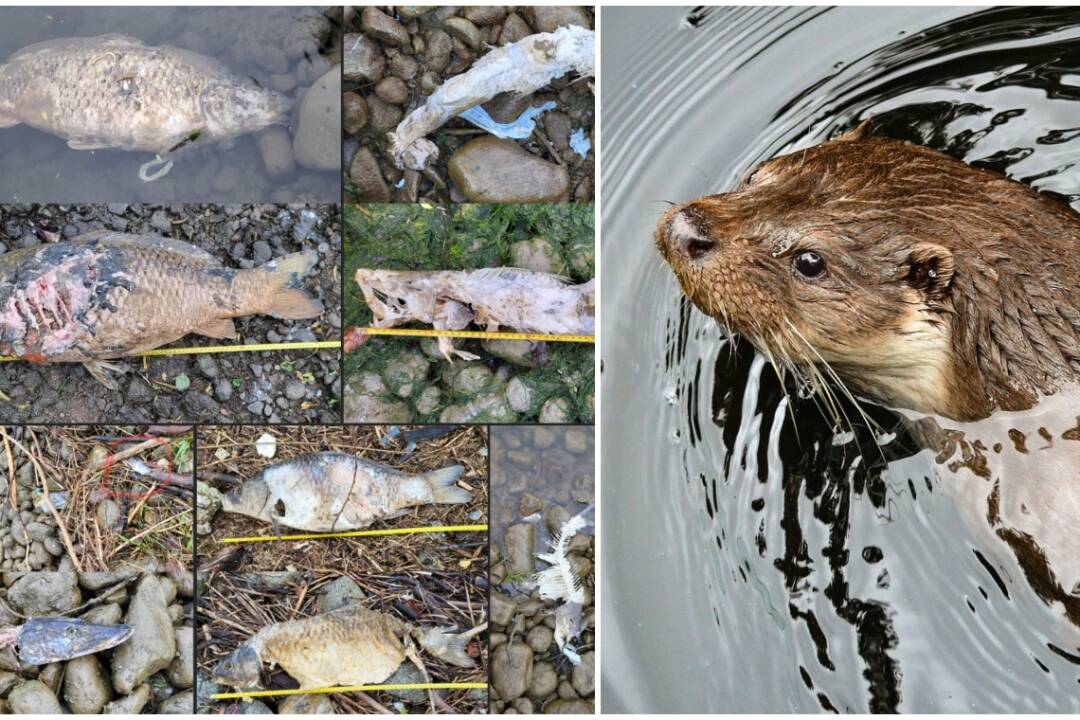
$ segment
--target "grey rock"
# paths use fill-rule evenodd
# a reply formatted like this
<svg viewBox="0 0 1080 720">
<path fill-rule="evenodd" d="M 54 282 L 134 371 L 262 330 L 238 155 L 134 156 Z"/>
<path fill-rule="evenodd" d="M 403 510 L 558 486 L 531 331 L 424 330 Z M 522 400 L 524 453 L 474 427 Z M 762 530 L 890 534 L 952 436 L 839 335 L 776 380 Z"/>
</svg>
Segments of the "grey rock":
<svg viewBox="0 0 1080 720">
<path fill-rule="evenodd" d="M 176 640 L 162 588 L 156 577 L 146 574 L 139 582 L 130 603 L 125 622 L 134 629 L 131 638 L 115 649 L 112 666 L 113 687 L 120 693 L 129 693 L 153 674 L 168 667 L 176 656 Z"/>
<path fill-rule="evenodd" d="M 57 715 L 62 714 L 63 710 L 55 694 L 48 686 L 37 680 L 32 680 L 15 687 L 8 695 L 8 707 L 11 714 L 26 714 Z"/>
<path fill-rule="evenodd" d="M 186 690 L 174 695 L 160 705 L 158 709 L 158 714 L 193 714 L 195 711 L 194 697 L 194 690 Z"/>
<path fill-rule="evenodd" d="M 335 67 L 322 76 L 306 93 L 301 106 L 296 134 L 293 141 L 293 149 L 296 162 L 306 168 L 318 170 L 334 170 L 340 167 L 340 154 L 341 75 Z"/>
<path fill-rule="evenodd" d="M 187 626 L 175 628 L 176 648 L 176 655 L 166 672 L 169 683 L 175 688 L 191 688 L 194 682 L 194 629 Z"/>
<path fill-rule="evenodd" d="M 528 696 L 535 700 L 540 701 L 544 700 L 556 691 L 558 684 L 558 677 L 552 664 L 545 661 L 534 664 L 532 677 L 527 692 Z"/>
<path fill-rule="evenodd" d="M 388 202 L 390 198 L 390 192 L 377 161 L 369 148 L 365 147 L 360 147 L 355 154 L 350 165 L 349 175 L 357 191 L 359 199 L 368 202 Z"/>
<path fill-rule="evenodd" d="M 355 581 L 347 576 L 342 576 L 327 584 L 318 601 L 319 614 L 330 612 L 365 599 L 365 594 Z"/>
<path fill-rule="evenodd" d="M 75 714 L 98 714 L 112 698 L 112 690 L 103 672 L 101 664 L 95 655 L 87 655 L 70 660 L 66 665 L 63 695 L 67 707 Z"/>
<path fill-rule="evenodd" d="M 513 618 L 516 609 L 516 605 L 510 597 L 498 591 L 492 591 L 490 595 L 490 606 L 489 610 L 492 624 L 495 626 L 505 626 L 509 624 Z"/>
<path fill-rule="evenodd" d="M 398 21 L 374 7 L 370 6 L 364 8 L 361 17 L 361 27 L 365 33 L 389 46 L 408 46 L 410 42 L 409 32 Z"/>
<path fill-rule="evenodd" d="M 381 48 L 372 38 L 362 34 L 345 34 L 344 39 L 343 72 L 345 80 L 352 82 L 364 81 L 371 82 L 377 82 L 382 78 L 385 68 L 386 60 Z"/>
<path fill-rule="evenodd" d="M 493 688 L 500 698 L 505 701 L 511 701 L 525 694 L 531 683 L 534 658 L 532 650 L 526 645 L 519 643 L 505 643 L 497 648 L 493 653 L 491 671 Z"/>
<path fill-rule="evenodd" d="M 304 714 L 321 715 L 329 715 L 337 713 L 329 696 L 324 694 L 317 695 L 302 695 L 288 696 L 278 703 L 278 715 L 300 715 Z"/>
<path fill-rule="evenodd" d="M 507 528 L 503 539 L 504 561 L 508 572 L 514 575 L 531 575 L 535 573 L 536 567 L 534 554 L 535 550 L 535 526 L 529 523 L 517 523 Z"/>
<path fill-rule="evenodd" d="M 125 696 L 107 704 L 103 710 L 103 714 L 121 714 L 130 715 L 139 714 L 150 698 L 150 688 L 147 684 L 142 684 Z"/>
<path fill-rule="evenodd" d="M 77 586 L 77 579 L 75 573 L 70 571 L 38 572 L 25 574 L 8 589 L 7 602 L 15 611 L 27 616 L 44 616 L 60 614 L 78 607 L 81 602 L 81 595 Z"/>
<path fill-rule="evenodd" d="M 492 203 L 528 203 L 561 202 L 567 198 L 569 187 L 569 174 L 565 167 L 546 161 L 527 152 L 512 141 L 489 136 L 485 136 L 467 142 L 453 154 L 448 163 L 449 174 L 460 192 L 471 202 Z"/>
</svg>

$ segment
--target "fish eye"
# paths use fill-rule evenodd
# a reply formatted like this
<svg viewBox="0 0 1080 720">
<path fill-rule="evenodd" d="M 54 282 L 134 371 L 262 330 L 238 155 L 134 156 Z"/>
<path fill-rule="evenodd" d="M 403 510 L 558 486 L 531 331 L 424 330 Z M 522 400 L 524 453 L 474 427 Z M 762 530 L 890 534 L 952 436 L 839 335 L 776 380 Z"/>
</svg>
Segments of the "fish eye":
<svg viewBox="0 0 1080 720">
<path fill-rule="evenodd" d="M 64 632 L 67 637 L 72 638 L 77 635 L 77 631 L 75 627 L 67 627 Z"/>
<path fill-rule="evenodd" d="M 824 276 L 827 269 L 827 265 L 824 257 L 817 252 L 808 250 L 796 253 L 793 258 L 793 266 L 796 273 L 801 276 L 808 279 L 816 279 Z"/>
</svg>

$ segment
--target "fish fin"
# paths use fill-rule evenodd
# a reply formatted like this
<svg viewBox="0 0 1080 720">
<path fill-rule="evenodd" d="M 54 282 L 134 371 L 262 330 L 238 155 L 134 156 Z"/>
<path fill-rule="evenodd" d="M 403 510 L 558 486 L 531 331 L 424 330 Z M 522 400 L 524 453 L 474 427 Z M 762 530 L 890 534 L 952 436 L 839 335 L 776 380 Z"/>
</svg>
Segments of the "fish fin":
<svg viewBox="0 0 1080 720">
<path fill-rule="evenodd" d="M 223 319 L 216 319 L 201 326 L 194 331 L 197 334 L 212 338 L 227 339 L 235 339 L 237 335 L 235 324 L 231 319 L 225 318 Z"/>
<path fill-rule="evenodd" d="M 119 390 L 119 384 L 115 378 L 107 373 L 112 373 L 118 375 L 124 374 L 129 370 L 126 366 L 120 363 L 110 363 L 98 360 L 93 360 L 82 363 L 93 378 L 110 390 Z"/>
<path fill-rule="evenodd" d="M 464 472 L 464 468 L 460 464 L 425 473 L 424 478 L 431 488 L 435 504 L 463 504 L 472 501 L 472 494 L 468 491 L 455 485 L 457 481 Z"/>
<path fill-rule="evenodd" d="M 103 230 L 86 232 L 67 241 L 76 243 L 89 242 L 97 242 L 105 246 L 124 247 L 155 247 L 170 252 L 182 255 L 191 260 L 215 266 L 221 266 L 221 261 L 210 253 L 190 243 L 180 240 L 154 235 L 135 235 Z"/>
<path fill-rule="evenodd" d="M 300 278 L 308 274 L 318 261 L 318 254 L 312 250 L 291 254 L 263 265 L 261 270 L 272 274 L 275 287 L 270 307 L 263 313 L 279 319 L 304 319 L 317 317 L 323 313 L 324 307 L 320 301 L 312 297 L 300 287 Z"/>
<path fill-rule="evenodd" d="M 475 667 L 475 663 L 466 650 L 469 638 L 454 634 L 447 630 L 433 626 L 429 630 L 418 633 L 417 641 L 425 651 L 445 662 L 460 667 L 470 668 Z"/>
<path fill-rule="evenodd" d="M 87 142 L 76 140 L 69 140 L 67 143 L 68 147 L 74 150 L 86 151 L 90 150 L 105 149 L 111 147 L 107 144 L 103 143 Z"/>
</svg>

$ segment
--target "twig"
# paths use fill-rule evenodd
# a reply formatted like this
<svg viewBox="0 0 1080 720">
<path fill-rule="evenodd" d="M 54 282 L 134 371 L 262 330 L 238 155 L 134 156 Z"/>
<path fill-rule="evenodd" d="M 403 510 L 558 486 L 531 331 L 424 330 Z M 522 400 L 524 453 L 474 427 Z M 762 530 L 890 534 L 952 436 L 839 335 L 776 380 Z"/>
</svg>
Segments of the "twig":
<svg viewBox="0 0 1080 720">
<path fill-rule="evenodd" d="M 0 427 L 0 433 L 3 437 L 8 466 L 9 486 L 9 499 L 12 510 L 18 511 L 16 495 L 16 486 L 14 460 L 6 428 Z"/>
</svg>

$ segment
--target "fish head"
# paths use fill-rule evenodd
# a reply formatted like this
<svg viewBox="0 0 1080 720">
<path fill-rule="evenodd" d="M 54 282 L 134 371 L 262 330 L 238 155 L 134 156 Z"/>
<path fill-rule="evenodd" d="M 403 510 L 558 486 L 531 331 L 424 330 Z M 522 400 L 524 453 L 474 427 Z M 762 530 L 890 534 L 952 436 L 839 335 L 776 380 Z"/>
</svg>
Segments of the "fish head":
<svg viewBox="0 0 1080 720">
<path fill-rule="evenodd" d="M 211 82 L 204 88 L 201 101 L 207 131 L 211 137 L 218 138 L 232 137 L 260 130 L 269 126 L 284 123 L 291 108 L 291 100 L 284 95 L 232 77 Z"/>
<path fill-rule="evenodd" d="M 583 614 L 583 606 L 579 603 L 569 602 L 559 606 L 556 610 L 554 637 L 559 648 L 561 649 L 579 637 L 584 629 Z"/>
<path fill-rule="evenodd" d="M 270 490 L 261 472 L 242 483 L 237 487 L 222 496 L 222 509 L 228 512 L 233 512 L 264 520 L 269 520 L 268 504 L 270 496 Z"/>
<path fill-rule="evenodd" d="M 253 688 L 259 685 L 261 665 L 261 660 L 256 649 L 248 645 L 242 645 L 234 651 L 217 663 L 213 671 L 212 678 L 214 682 L 237 688 Z"/>
<path fill-rule="evenodd" d="M 96 624 L 77 619 L 58 617 L 36 617 L 28 619 L 22 627 L 18 637 L 19 655 L 20 662 L 32 665 L 43 665 L 55 662 L 64 661 L 110 649 L 126 641 L 133 632 L 131 627 L 123 624 L 109 625 Z"/>
</svg>

